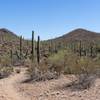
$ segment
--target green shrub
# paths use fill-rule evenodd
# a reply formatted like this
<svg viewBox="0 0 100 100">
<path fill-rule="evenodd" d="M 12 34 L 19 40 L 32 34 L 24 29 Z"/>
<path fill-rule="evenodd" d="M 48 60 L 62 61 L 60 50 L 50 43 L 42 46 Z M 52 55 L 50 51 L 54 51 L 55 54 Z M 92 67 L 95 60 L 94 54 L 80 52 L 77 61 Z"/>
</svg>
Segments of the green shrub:
<svg viewBox="0 0 100 100">
<path fill-rule="evenodd" d="M 59 75 L 64 71 L 65 63 L 65 56 L 67 53 L 67 51 L 66 50 L 62 50 L 58 52 L 59 53 L 54 54 L 48 58 L 48 61 L 50 65 L 51 63 L 50 69 L 54 71 Z"/>
<path fill-rule="evenodd" d="M 98 58 L 96 62 L 93 58 L 92 58 L 84 56 L 83 57 L 79 57 L 77 54 L 73 53 L 71 51 L 63 50 L 62 50 L 60 51 L 56 54 L 54 54 L 51 56 L 50 56 L 48 60 L 51 65 L 51 68 L 55 70 L 56 72 L 61 73 L 59 72 L 64 72 L 64 74 L 78 74 L 87 73 L 91 74 L 92 73 L 96 73 L 97 68 L 97 66 L 99 70 L 100 68 L 100 62 Z"/>
<path fill-rule="evenodd" d="M 0 78 L 3 78 L 9 76 L 13 71 L 13 67 L 11 65 L 11 60 L 8 54 L 4 54 L 6 55 L 0 56 Z"/>
<path fill-rule="evenodd" d="M 83 74 L 81 73 L 85 74 L 84 73 L 92 74 L 96 72 L 97 66 L 97 62 L 95 62 L 92 58 L 86 57 L 80 57 L 74 54 L 71 54 L 66 56 L 68 58 L 64 58 L 66 59 L 65 66 L 65 71 L 66 73 L 66 69 L 71 71 L 70 72 L 70 73 L 75 74 Z"/>
<path fill-rule="evenodd" d="M 6 55 L 0 56 L 0 65 L 6 67 L 10 67 L 11 65 L 11 60 L 9 55 L 5 54 Z"/>
</svg>

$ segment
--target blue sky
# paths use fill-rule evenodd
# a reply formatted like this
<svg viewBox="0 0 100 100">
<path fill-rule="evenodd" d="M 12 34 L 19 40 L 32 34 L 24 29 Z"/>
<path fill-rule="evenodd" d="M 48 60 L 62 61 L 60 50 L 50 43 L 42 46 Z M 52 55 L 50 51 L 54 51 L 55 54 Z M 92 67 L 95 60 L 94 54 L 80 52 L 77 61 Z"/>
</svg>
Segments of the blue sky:
<svg viewBox="0 0 100 100">
<path fill-rule="evenodd" d="M 79 28 L 83 28 L 98 32 L 100 32 L 100 0 L 0 0 L 0 28 L 7 28 L 12 31 L 16 33 L 18 35 L 22 35 L 26 38 L 31 38 L 31 31 L 34 30 L 36 35 L 34 36 L 40 35 L 41 37 L 41 39 L 47 39 L 57 37 L 62 35 L 74 29 Z"/>
</svg>

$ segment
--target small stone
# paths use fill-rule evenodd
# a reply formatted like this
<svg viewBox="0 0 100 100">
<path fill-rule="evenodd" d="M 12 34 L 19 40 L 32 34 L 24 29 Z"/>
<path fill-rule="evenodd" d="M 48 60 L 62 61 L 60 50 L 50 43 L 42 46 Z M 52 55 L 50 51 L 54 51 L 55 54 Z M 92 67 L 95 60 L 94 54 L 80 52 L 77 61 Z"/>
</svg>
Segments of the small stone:
<svg viewBox="0 0 100 100">
<path fill-rule="evenodd" d="M 61 93 L 57 92 L 56 95 L 59 95 Z"/>
</svg>

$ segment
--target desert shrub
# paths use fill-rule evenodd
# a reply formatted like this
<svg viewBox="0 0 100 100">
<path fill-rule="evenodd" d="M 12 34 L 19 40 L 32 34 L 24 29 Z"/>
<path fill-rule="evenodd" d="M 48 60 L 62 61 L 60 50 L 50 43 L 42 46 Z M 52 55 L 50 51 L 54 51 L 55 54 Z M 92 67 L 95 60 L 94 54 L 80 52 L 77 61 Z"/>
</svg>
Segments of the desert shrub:
<svg viewBox="0 0 100 100">
<path fill-rule="evenodd" d="M 2 66 L 7 67 L 5 66 L 10 67 L 11 65 L 11 60 L 9 56 L 10 55 L 5 54 L 7 55 L 0 56 L 0 66 Z"/>
<path fill-rule="evenodd" d="M 32 77 L 34 73 L 35 74 L 37 71 L 37 63 L 36 62 L 32 63 L 30 60 L 30 66 L 28 66 L 27 73 L 28 74 Z"/>
<path fill-rule="evenodd" d="M 96 78 L 97 70 L 99 74 L 100 72 L 100 62 L 97 58 L 96 60 L 96 62 L 93 58 L 84 56 L 81 57 L 74 53 L 70 51 L 64 50 L 65 51 L 61 51 L 56 54 L 51 56 L 49 59 L 52 66 L 57 73 L 62 72 L 64 72 L 64 74 L 74 74 L 77 78 L 77 79 L 73 85 L 78 88 L 81 89 L 85 89 L 90 88 L 93 84 Z"/>
<path fill-rule="evenodd" d="M 59 51 L 58 53 L 51 55 L 48 59 L 48 61 L 51 66 L 50 65 L 50 70 L 54 71 L 59 75 L 64 71 L 65 63 L 65 58 L 64 60 L 65 56 L 65 53 L 66 55 L 67 51 L 63 50 Z"/>
<path fill-rule="evenodd" d="M 96 64 L 97 63 L 93 61 L 93 59 L 86 57 L 81 57 L 78 62 L 78 66 L 80 67 L 80 71 L 77 76 L 78 78 L 78 83 L 81 87 L 81 89 L 88 89 L 93 85 L 94 85 L 95 80 L 96 78 L 96 74 L 95 73 L 97 68 Z"/>
<path fill-rule="evenodd" d="M 78 66 L 80 67 L 80 73 L 82 73 L 93 74 L 95 72 L 96 68 L 96 62 L 93 61 L 93 59 L 87 57 L 84 57 L 80 58 L 78 62 Z"/>
<path fill-rule="evenodd" d="M 43 81 L 52 79 L 57 78 L 57 77 L 56 73 L 50 71 L 48 67 L 48 63 L 46 59 L 44 58 L 43 58 L 40 63 L 41 64 L 37 64 L 37 62 L 32 63 L 30 67 L 28 68 L 27 72 L 30 77 L 31 78 L 27 80 L 31 81 Z"/>
<path fill-rule="evenodd" d="M 66 54 L 65 53 L 65 58 L 64 59 L 65 63 L 64 72 L 66 74 L 74 74 L 79 73 L 80 68 L 76 65 L 78 65 L 78 61 L 80 58 L 76 55 L 71 52 L 70 52 Z"/>
<path fill-rule="evenodd" d="M 11 65 L 11 60 L 8 54 L 1 56 L 0 57 L 0 77 L 3 78 L 9 76 L 13 71 L 13 67 Z"/>
<path fill-rule="evenodd" d="M 79 76 L 75 77 L 77 78 L 71 81 L 73 82 L 67 83 L 69 84 L 65 85 L 73 91 L 81 91 L 85 89 L 90 89 L 92 85 L 93 87 L 95 84 L 96 75 L 91 75 L 83 74 L 79 74 Z"/>
<path fill-rule="evenodd" d="M 74 86 L 74 88 L 81 89 L 89 89 L 93 84 L 94 86 L 94 84 L 96 77 L 97 71 L 99 71 L 100 74 L 100 66 L 99 68 L 97 62 L 95 62 L 92 58 L 86 57 L 78 57 L 77 55 L 71 54 L 69 55 L 71 56 L 66 55 L 67 58 L 65 58 L 66 60 L 66 64 L 65 64 L 68 69 L 69 67 L 69 69 L 72 75 L 73 73 L 77 78 L 77 82 L 76 80 L 72 87 Z M 97 69 L 98 66 L 98 70 Z M 65 70 L 66 72 L 66 69 Z"/>
<path fill-rule="evenodd" d="M 13 67 L 0 67 L 0 78 L 8 77 L 13 71 Z"/>
<path fill-rule="evenodd" d="M 49 79 L 58 78 L 59 75 L 64 73 L 65 74 L 74 74 L 77 78 L 78 76 L 78 82 L 81 83 L 87 81 L 89 77 L 91 80 L 91 77 L 90 76 L 96 73 L 97 73 L 97 68 L 98 70 L 98 74 L 100 71 L 100 62 L 97 58 L 96 60 L 90 57 L 83 56 L 81 57 L 69 50 L 61 50 L 56 53 L 51 55 L 47 58 L 43 58 L 40 60 L 40 64 L 37 64 L 36 61 L 33 63 L 32 63 L 29 61 L 30 66 L 28 70 L 28 72 L 31 77 L 31 79 L 36 81 Z M 89 83 L 87 82 L 87 84 L 91 84 Z"/>
<path fill-rule="evenodd" d="M 34 81 L 32 82 L 39 81 L 43 81 L 47 80 L 56 79 L 57 77 L 57 75 L 49 71 L 49 70 L 45 72 L 40 71 L 40 70 L 36 68 L 33 70 L 35 71 L 31 70 L 32 72 L 30 72 L 30 77 L 29 81 Z"/>
<path fill-rule="evenodd" d="M 99 60 L 95 61 L 93 58 L 85 56 L 79 57 L 78 55 L 71 52 L 67 53 L 66 53 L 64 57 L 64 67 L 65 65 L 64 69 L 64 73 L 66 74 L 70 74 L 68 73 L 73 74 L 81 74 L 86 73 L 91 74 L 96 73 L 97 68 L 97 66 L 99 70 L 100 69 L 99 66 L 100 65 Z"/>
</svg>

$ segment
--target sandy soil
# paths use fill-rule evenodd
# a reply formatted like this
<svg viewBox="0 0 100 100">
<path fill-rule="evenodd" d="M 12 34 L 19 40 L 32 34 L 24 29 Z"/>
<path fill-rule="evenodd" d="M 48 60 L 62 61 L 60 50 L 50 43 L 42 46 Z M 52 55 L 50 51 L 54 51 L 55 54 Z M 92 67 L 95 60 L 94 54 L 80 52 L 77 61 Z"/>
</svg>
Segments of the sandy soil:
<svg viewBox="0 0 100 100">
<path fill-rule="evenodd" d="M 67 85 L 75 79 L 75 76 L 62 76 L 58 79 L 57 80 L 55 79 L 48 81 L 43 82 L 27 83 L 20 83 L 28 77 L 25 74 L 25 70 L 27 69 L 23 68 L 19 68 L 21 69 L 21 73 L 18 74 L 16 73 L 7 78 L 0 80 L 0 100 L 100 100 L 100 78 L 96 79 L 95 84 L 96 85 L 87 90 L 80 90 L 76 88 L 74 89 L 67 87 Z"/>
<path fill-rule="evenodd" d="M 65 77 L 63 76 L 57 80 L 54 80 L 42 82 L 37 82 L 33 84 L 29 83 L 31 84 L 28 83 L 27 85 L 26 83 L 21 85 L 22 86 L 20 86 L 22 90 L 20 90 L 20 92 L 24 91 L 25 91 L 24 93 L 26 94 L 24 95 L 29 95 L 32 99 L 29 100 L 100 100 L 100 79 L 96 79 L 95 84 L 95 86 L 90 88 L 91 89 L 85 90 L 80 90 L 76 88 L 73 88 L 73 89 L 66 86 L 71 82 L 72 82 L 73 78 L 74 79 L 76 78 L 73 76 L 67 76 Z"/>
<path fill-rule="evenodd" d="M 0 100 L 28 100 L 28 98 L 24 96 L 23 95 L 22 93 L 18 93 L 18 91 L 17 91 L 19 87 L 21 81 L 25 80 L 26 77 L 24 73 L 25 73 L 25 69 L 23 68 L 19 68 L 21 69 L 21 73 L 20 74 L 14 73 L 10 76 L 7 78 L 1 79 L 0 82 Z"/>
</svg>

